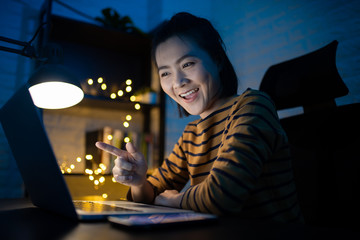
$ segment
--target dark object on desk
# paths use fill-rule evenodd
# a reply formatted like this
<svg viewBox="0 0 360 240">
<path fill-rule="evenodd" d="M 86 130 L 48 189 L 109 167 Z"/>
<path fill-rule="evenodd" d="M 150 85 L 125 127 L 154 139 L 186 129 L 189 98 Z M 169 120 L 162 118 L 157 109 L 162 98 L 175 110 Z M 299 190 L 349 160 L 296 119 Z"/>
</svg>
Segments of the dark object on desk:
<svg viewBox="0 0 360 240">
<path fill-rule="evenodd" d="M 278 110 L 283 109 L 302 106 L 305 114 L 280 119 L 281 123 L 287 133 L 293 158 L 293 162 L 295 182 L 297 186 L 299 202 L 306 222 L 313 225 L 332 226 L 345 226 L 355 228 L 359 227 L 360 207 L 360 181 L 358 172 L 360 168 L 358 149 L 360 145 L 360 103 L 341 106 L 336 106 L 335 98 L 346 95 L 348 91 L 337 70 L 335 60 L 338 41 L 333 42 L 318 50 L 291 60 L 270 67 L 263 79 L 259 89 L 269 94 L 274 101 Z"/>
</svg>

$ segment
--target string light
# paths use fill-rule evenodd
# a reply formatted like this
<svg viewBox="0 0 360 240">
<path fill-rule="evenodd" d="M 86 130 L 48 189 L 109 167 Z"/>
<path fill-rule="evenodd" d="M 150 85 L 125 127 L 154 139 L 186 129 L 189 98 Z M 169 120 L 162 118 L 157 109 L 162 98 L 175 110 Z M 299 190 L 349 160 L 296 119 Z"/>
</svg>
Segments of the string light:
<svg viewBox="0 0 360 240">
<path fill-rule="evenodd" d="M 129 127 L 129 123 L 125 121 L 123 124 L 124 127 L 127 128 Z"/>
<path fill-rule="evenodd" d="M 101 89 L 105 91 L 107 89 L 107 85 L 104 83 L 102 84 L 101 85 Z"/>
<path fill-rule="evenodd" d="M 131 103 L 132 102 L 135 102 L 136 100 L 136 96 L 132 95 L 130 98 Z"/>
<path fill-rule="evenodd" d="M 131 85 L 132 84 L 132 80 L 131 79 L 127 79 L 126 81 L 126 85 Z"/>
<path fill-rule="evenodd" d="M 121 90 L 120 89 L 117 93 L 119 97 L 123 96 L 124 94 L 125 93 Z"/>
<path fill-rule="evenodd" d="M 82 160 L 80 157 L 77 157 L 76 161 L 80 163 Z"/>
<path fill-rule="evenodd" d="M 101 77 L 99 77 L 97 81 L 99 84 L 103 83 L 103 78 Z"/>
<path fill-rule="evenodd" d="M 134 107 L 135 107 L 136 110 L 140 110 L 141 107 L 139 103 L 136 103 Z"/>
<path fill-rule="evenodd" d="M 111 93 L 110 97 L 111 99 L 115 99 L 116 98 L 116 94 L 115 93 Z"/>
<path fill-rule="evenodd" d="M 110 142 L 113 138 L 113 134 L 112 136 L 111 134 L 107 136 L 107 138 Z"/>
<path fill-rule="evenodd" d="M 125 144 L 126 143 L 130 142 L 130 138 L 129 137 L 125 137 L 124 140 Z"/>
<path fill-rule="evenodd" d="M 88 160 L 92 160 L 93 158 L 94 157 L 90 154 L 88 154 L 84 157 Z"/>
<path fill-rule="evenodd" d="M 132 91 L 132 87 L 130 86 L 128 86 L 125 88 L 126 92 L 131 92 Z"/>
<path fill-rule="evenodd" d="M 107 197 L 108 199 L 108 194 L 104 193 L 103 192 L 102 197 L 106 199 Z"/>
<path fill-rule="evenodd" d="M 87 82 L 88 82 L 88 85 L 93 85 L 93 79 L 89 78 Z"/>
<path fill-rule="evenodd" d="M 127 121 L 129 121 L 133 118 L 132 117 L 131 115 L 127 115 L 126 118 Z"/>
</svg>

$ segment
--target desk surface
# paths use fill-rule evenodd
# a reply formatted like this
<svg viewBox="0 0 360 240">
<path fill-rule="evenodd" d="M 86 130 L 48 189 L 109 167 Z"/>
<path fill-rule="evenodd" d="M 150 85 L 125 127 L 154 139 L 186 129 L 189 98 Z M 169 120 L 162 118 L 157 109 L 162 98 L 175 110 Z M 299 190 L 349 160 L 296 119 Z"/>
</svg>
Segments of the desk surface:
<svg viewBox="0 0 360 240">
<path fill-rule="evenodd" d="M 235 217 L 221 217 L 218 222 L 209 225 L 193 226 L 180 226 L 168 228 L 135 232 L 114 227 L 109 222 L 74 222 L 65 218 L 49 213 L 33 206 L 29 200 L 23 199 L 0 199 L 0 238 L 5 240 L 8 239 L 74 239 L 78 240 L 87 239 L 157 239 L 187 240 L 194 239 L 198 240 L 205 239 L 232 239 L 235 237 L 242 240 L 251 239 L 325 239 L 328 237 L 342 239 L 360 239 L 360 233 L 345 229 L 335 228 L 322 228 L 312 227 L 301 224 L 287 224 L 272 222 L 251 222 L 239 219 Z"/>
</svg>

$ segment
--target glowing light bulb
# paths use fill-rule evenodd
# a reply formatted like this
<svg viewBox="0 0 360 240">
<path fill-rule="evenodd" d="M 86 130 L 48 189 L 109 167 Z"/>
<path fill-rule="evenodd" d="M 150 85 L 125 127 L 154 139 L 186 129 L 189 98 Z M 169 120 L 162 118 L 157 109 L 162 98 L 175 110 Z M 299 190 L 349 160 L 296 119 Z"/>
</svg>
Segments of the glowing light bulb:
<svg viewBox="0 0 360 240">
<path fill-rule="evenodd" d="M 93 181 L 94 180 L 94 176 L 90 175 L 89 176 L 89 180 Z"/>
<path fill-rule="evenodd" d="M 103 176 L 99 178 L 99 182 L 102 183 L 106 182 L 105 181 L 105 176 L 104 178 Z"/>
<path fill-rule="evenodd" d="M 136 103 L 134 107 L 135 107 L 136 110 L 140 110 L 141 107 L 139 103 Z"/>
<path fill-rule="evenodd" d="M 132 102 L 135 102 L 136 100 L 136 96 L 132 95 L 130 98 L 131 103 Z"/>
<path fill-rule="evenodd" d="M 120 97 L 124 95 L 124 92 L 121 90 L 120 89 L 117 93 L 119 97 L 120 95 Z"/>
<path fill-rule="evenodd" d="M 124 140 L 125 144 L 126 143 L 130 142 L 130 138 L 129 137 L 125 137 Z"/>
<path fill-rule="evenodd" d="M 126 81 L 126 85 L 131 85 L 132 84 L 132 80 L 131 79 L 127 79 Z"/>
<path fill-rule="evenodd" d="M 108 135 L 107 138 L 107 139 L 111 141 L 113 138 L 113 136 L 112 135 Z"/>
<path fill-rule="evenodd" d="M 131 115 L 127 115 L 126 118 L 127 121 L 129 121 L 133 118 L 132 117 Z"/>
<path fill-rule="evenodd" d="M 102 197 L 106 199 L 108 196 L 108 194 L 104 193 L 103 192 Z"/>
<path fill-rule="evenodd" d="M 116 183 L 116 181 L 114 177 L 112 177 L 112 182 Z"/>
<path fill-rule="evenodd" d="M 72 163 L 70 166 L 71 169 L 74 169 L 75 167 L 74 163 L 73 165 Z"/>
<path fill-rule="evenodd" d="M 80 163 L 82 160 L 80 157 L 77 157 L 76 161 Z"/>
<path fill-rule="evenodd" d="M 104 82 L 102 85 L 101 83 L 101 88 L 102 90 L 106 90 L 107 88 L 107 86 Z"/>
<path fill-rule="evenodd" d="M 94 183 L 95 185 L 99 185 L 99 180 L 95 180 Z"/>
<path fill-rule="evenodd" d="M 54 81 L 55 82 L 46 82 L 37 84 L 30 87 L 29 90 L 33 101 L 36 106 L 40 108 L 51 109 L 58 109 L 70 107 L 75 105 L 80 102 L 84 98 L 84 94 L 81 88 L 72 84 L 62 82 L 58 82 Z"/>
<path fill-rule="evenodd" d="M 99 167 L 104 171 L 105 171 L 107 167 L 106 166 L 105 164 L 101 163 L 100 162 Z"/>
<path fill-rule="evenodd" d="M 92 160 L 93 158 L 94 157 L 90 154 L 89 154 L 84 157 L 88 160 Z"/>
<path fill-rule="evenodd" d="M 93 79 L 89 78 L 87 82 L 88 82 L 88 85 L 93 85 L 93 81 L 94 83 Z"/>
<path fill-rule="evenodd" d="M 101 77 L 99 77 L 97 81 L 99 83 L 103 83 L 103 78 Z"/>
<path fill-rule="evenodd" d="M 125 121 L 123 124 L 124 127 L 127 128 L 129 127 L 129 123 Z"/>
<path fill-rule="evenodd" d="M 110 97 L 111 99 L 115 99 L 116 98 L 116 94 L 115 93 L 111 93 Z"/>
<path fill-rule="evenodd" d="M 132 87 L 130 86 L 128 86 L 125 88 L 126 92 L 131 92 L 132 91 Z"/>
</svg>

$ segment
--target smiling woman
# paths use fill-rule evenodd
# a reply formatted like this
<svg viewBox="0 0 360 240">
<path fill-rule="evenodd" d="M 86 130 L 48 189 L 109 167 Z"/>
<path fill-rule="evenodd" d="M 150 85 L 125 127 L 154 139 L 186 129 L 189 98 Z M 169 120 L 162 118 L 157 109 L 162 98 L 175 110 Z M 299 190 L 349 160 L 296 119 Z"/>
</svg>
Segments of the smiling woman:
<svg viewBox="0 0 360 240">
<path fill-rule="evenodd" d="M 131 200 L 181 208 L 221 215 L 231 215 L 236 214 L 246 218 L 259 219 L 271 219 L 285 222 L 302 221 L 302 215 L 298 205 L 289 149 L 286 135 L 279 122 L 275 107 L 269 96 L 262 92 L 250 89 L 245 90 L 241 95 L 237 95 L 237 79 L 233 68 L 225 52 L 221 38 L 208 20 L 185 13 L 179 13 L 163 25 L 155 36 L 153 42 L 153 58 L 158 68 L 162 89 L 179 104 L 180 114 L 200 115 L 199 119 L 188 124 L 171 153 L 151 176 L 146 178 L 147 167 L 142 154 L 129 142 L 126 146 L 126 151 L 101 143 L 97 143 L 98 147 L 117 156 L 113 170 L 114 178 L 119 182 L 131 187 L 127 197 Z M 181 191 L 189 181 L 191 187 Z"/>
</svg>

